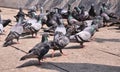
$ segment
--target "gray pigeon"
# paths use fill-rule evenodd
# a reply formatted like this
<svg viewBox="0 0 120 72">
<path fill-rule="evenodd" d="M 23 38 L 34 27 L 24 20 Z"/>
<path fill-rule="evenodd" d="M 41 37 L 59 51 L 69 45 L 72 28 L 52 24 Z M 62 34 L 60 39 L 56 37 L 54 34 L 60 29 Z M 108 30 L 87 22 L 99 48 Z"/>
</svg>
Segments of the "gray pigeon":
<svg viewBox="0 0 120 72">
<path fill-rule="evenodd" d="M 31 58 L 38 58 L 40 64 L 40 60 L 44 58 L 44 55 L 48 53 L 49 50 L 52 46 L 52 42 L 48 42 L 46 38 L 48 37 L 43 35 L 42 40 L 43 42 L 39 43 L 36 45 L 30 50 L 29 50 L 28 54 L 24 55 L 26 56 L 21 57 L 20 61 L 23 60 L 25 60 Z M 43 41 L 43 40 L 44 40 L 45 41 Z"/>
<path fill-rule="evenodd" d="M 7 37 L 6 36 L 5 43 L 3 45 L 4 47 L 8 47 L 7 46 L 12 44 L 13 43 L 13 39 L 17 39 L 17 42 L 19 42 L 19 38 L 23 31 L 23 27 L 22 23 L 23 21 L 23 17 L 19 17 L 18 23 L 14 26 L 12 28 L 10 32 Z"/>
<path fill-rule="evenodd" d="M 66 32 L 66 28 L 64 26 L 62 19 L 57 18 L 57 24 L 58 24 L 55 30 L 55 34 L 56 32 L 60 32 L 64 34 L 65 36 Z"/>
<path fill-rule="evenodd" d="M 68 11 L 68 15 L 69 14 L 67 19 L 68 25 L 76 25 L 80 26 L 81 24 L 81 22 L 80 22 L 73 17 L 70 11 Z"/>
<path fill-rule="evenodd" d="M 53 50 L 52 57 L 54 57 L 54 51 L 56 50 L 60 50 L 60 52 L 63 56 L 64 55 L 62 51 L 63 47 L 64 49 L 66 45 L 67 46 L 69 43 L 70 42 L 68 37 L 66 36 L 61 32 L 56 32 L 54 36 L 54 40 L 53 41 L 54 45 Z"/>
<path fill-rule="evenodd" d="M 87 31 L 82 31 L 78 33 L 69 37 L 70 38 L 70 42 L 73 42 L 80 43 L 82 49 L 84 47 L 83 43 L 88 41 L 91 37 L 91 34 Z"/>
<path fill-rule="evenodd" d="M 42 26 L 41 17 L 36 15 L 33 11 L 32 16 L 30 19 L 26 20 L 25 24 L 23 25 L 24 31 L 22 34 L 22 36 L 29 34 L 28 35 L 32 34 L 32 38 L 33 37 L 34 33 L 37 38 L 37 34 L 39 30 L 40 30 Z"/>
<path fill-rule="evenodd" d="M 54 41 L 53 39 L 54 46 L 53 50 L 52 57 L 54 56 L 54 51 L 56 50 L 60 50 L 60 53 L 63 54 L 62 50 L 65 46 L 69 44 L 69 40 L 67 36 L 65 36 L 66 32 L 66 28 L 65 28 L 61 19 L 57 18 L 57 21 L 58 25 L 56 29 L 55 28 Z"/>
</svg>

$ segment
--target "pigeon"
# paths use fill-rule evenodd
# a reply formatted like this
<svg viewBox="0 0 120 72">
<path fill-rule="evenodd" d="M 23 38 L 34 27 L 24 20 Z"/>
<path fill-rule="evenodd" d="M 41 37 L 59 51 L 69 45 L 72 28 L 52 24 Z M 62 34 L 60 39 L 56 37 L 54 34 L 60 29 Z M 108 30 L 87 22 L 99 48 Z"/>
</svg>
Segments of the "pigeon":
<svg viewBox="0 0 120 72">
<path fill-rule="evenodd" d="M 68 37 L 64 35 L 66 35 L 66 29 L 63 24 L 62 20 L 59 18 L 57 18 L 57 24 L 58 24 L 55 30 L 53 44 L 54 42 L 53 54 L 52 52 L 52 57 L 54 57 L 54 51 L 56 50 L 60 50 L 60 53 L 63 54 L 62 50 L 67 44 L 68 46 L 69 41 Z"/>
<path fill-rule="evenodd" d="M 25 13 L 24 13 L 22 8 L 19 8 L 19 11 L 16 16 L 13 16 L 16 18 L 16 22 L 18 22 L 19 17 L 22 16 L 23 16 L 24 20 L 25 18 Z"/>
<path fill-rule="evenodd" d="M 77 6 L 75 9 L 76 9 L 76 11 L 73 11 L 73 13 L 72 14 L 74 18 L 77 19 L 78 21 L 85 21 L 86 19 L 88 19 L 89 16 L 89 13 L 86 11 L 84 6 L 82 6 L 78 8 Z M 78 9 L 80 9 L 78 10 Z M 78 12 L 79 11 L 79 12 Z"/>
<path fill-rule="evenodd" d="M 19 42 L 19 38 L 23 31 L 23 27 L 22 23 L 23 21 L 23 17 L 21 17 L 23 16 L 19 17 L 19 19 L 16 25 L 12 27 L 10 32 L 7 36 L 5 40 L 5 44 L 4 42 L 3 47 L 7 47 L 7 46 L 12 44 L 13 43 L 13 39 L 17 39 L 18 44 Z"/>
<path fill-rule="evenodd" d="M 92 4 L 90 9 L 88 13 L 89 13 L 90 16 L 95 17 L 96 15 L 96 10 L 95 12 L 94 4 Z"/>
<path fill-rule="evenodd" d="M 32 34 L 32 38 L 35 33 L 35 37 L 37 37 L 37 34 L 39 30 L 40 30 L 42 26 L 41 17 L 40 16 L 36 16 L 33 12 L 33 17 L 27 20 L 23 26 L 24 30 L 24 33 L 23 31 L 22 36 L 29 34 Z"/>
<path fill-rule="evenodd" d="M 90 33 L 91 34 L 91 38 L 95 33 L 97 30 L 98 32 L 98 28 L 99 22 L 96 20 L 92 20 L 94 21 L 90 22 L 91 24 L 82 30 L 85 31 L 86 31 Z"/>
<path fill-rule="evenodd" d="M 66 45 L 67 46 L 69 43 L 70 42 L 68 37 L 66 36 L 61 32 L 57 32 L 59 31 L 55 32 L 54 39 L 53 41 L 54 45 L 53 50 L 52 57 L 54 57 L 54 51 L 56 50 L 60 50 L 61 55 L 65 55 L 64 54 L 62 51 L 63 47 L 64 49 Z"/>
<path fill-rule="evenodd" d="M 66 28 L 65 28 L 62 20 L 60 16 L 59 18 L 59 14 L 54 14 L 53 16 L 52 14 L 52 19 L 49 19 L 49 14 L 48 17 L 48 24 L 52 24 L 53 25 L 48 28 L 44 30 L 47 32 L 53 32 L 60 31 L 64 33 L 65 35 L 66 33 Z M 51 14 L 50 13 L 50 15 L 51 15 Z"/>
<path fill-rule="evenodd" d="M 92 38 L 96 31 L 99 31 L 99 28 L 103 27 L 103 20 L 101 16 L 94 16 L 96 17 L 92 20 L 86 21 L 88 23 L 87 27 L 82 30 L 85 31 L 86 31 L 90 33 L 91 35 L 90 39 L 91 38 Z M 88 40 L 89 42 L 89 39 Z"/>
<path fill-rule="evenodd" d="M 33 6 L 28 9 L 28 14 L 25 15 L 29 17 L 31 17 L 29 18 L 33 17 L 33 12 L 36 16 L 37 15 L 36 12 L 36 6 Z"/>
<path fill-rule="evenodd" d="M 41 5 L 40 10 L 40 14 L 39 14 L 41 18 L 43 26 L 44 25 L 45 25 L 47 21 L 47 14 L 49 13 L 44 13 L 44 12 L 43 8 L 44 9 Z"/>
<path fill-rule="evenodd" d="M 57 32 L 62 32 L 65 36 L 66 32 L 66 28 L 64 26 L 62 19 L 57 18 L 57 26 L 55 30 L 55 34 Z"/>
<path fill-rule="evenodd" d="M 72 27 L 74 27 L 74 31 L 73 29 L 74 33 L 77 33 L 83 30 L 86 26 L 86 22 L 82 22 L 75 19 L 72 15 L 70 11 L 68 11 L 68 15 L 69 13 L 67 21 L 68 23 L 68 24 L 67 28 L 68 26 L 67 30 L 68 29 Z"/>
<path fill-rule="evenodd" d="M 47 15 L 47 19 L 46 24 L 48 27 L 52 27 L 52 26 L 56 27 L 57 25 L 56 20 L 58 16 L 54 13 L 56 12 L 49 12 Z"/>
<path fill-rule="evenodd" d="M 104 2 L 103 2 L 100 8 L 101 10 L 100 9 L 100 14 L 103 13 L 107 14 L 108 15 L 109 15 L 114 12 L 112 10 L 111 11 L 108 5 Z"/>
<path fill-rule="evenodd" d="M 77 33 L 74 35 L 69 36 L 70 42 L 73 42 L 80 43 L 80 47 L 83 48 L 84 47 L 83 43 L 88 41 L 91 37 L 91 34 L 87 31 L 82 31 L 78 33 Z"/>
<path fill-rule="evenodd" d="M 76 25 L 80 26 L 81 24 L 81 22 L 80 22 L 73 17 L 70 11 L 68 11 L 68 18 L 67 19 L 68 25 Z"/>
<path fill-rule="evenodd" d="M 39 60 L 39 64 L 41 64 L 40 60 L 44 58 L 44 55 L 46 55 L 51 47 L 52 46 L 52 42 L 44 41 L 45 42 L 41 42 L 37 44 L 30 50 L 29 51 L 25 56 L 21 57 L 20 61 L 25 60 L 31 58 L 37 58 Z M 42 35 L 45 36 L 41 38 L 47 39 L 46 38 L 46 36 Z"/>
<path fill-rule="evenodd" d="M 107 8 L 105 3 L 102 3 L 102 5 L 100 9 L 100 16 L 103 17 L 104 26 L 108 25 L 105 23 L 110 22 L 110 16 L 109 18 L 108 8 Z"/>
</svg>

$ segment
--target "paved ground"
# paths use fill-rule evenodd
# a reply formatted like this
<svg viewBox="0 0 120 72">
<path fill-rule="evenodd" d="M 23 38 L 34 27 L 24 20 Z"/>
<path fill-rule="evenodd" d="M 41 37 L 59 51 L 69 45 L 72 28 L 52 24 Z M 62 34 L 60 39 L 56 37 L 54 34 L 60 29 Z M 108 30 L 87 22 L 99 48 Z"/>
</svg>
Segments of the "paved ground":
<svg viewBox="0 0 120 72">
<path fill-rule="evenodd" d="M 120 72 L 120 30 L 115 29 L 118 27 L 109 27 L 101 28 L 100 31 L 95 34 L 94 39 L 93 41 L 85 43 L 85 48 L 79 48 L 79 44 L 75 43 L 77 44 L 70 43 L 64 50 L 63 48 L 63 52 L 67 54 L 67 56 L 60 56 L 59 51 L 56 51 L 56 54 L 54 58 L 51 58 L 51 49 L 50 52 L 46 55 L 47 59 L 41 63 L 43 64 L 41 65 L 39 65 L 37 59 L 31 59 L 24 61 L 19 61 L 20 58 L 24 55 L 25 55 L 25 52 L 27 52 L 37 43 L 41 40 L 41 35 L 40 38 L 28 38 L 30 37 L 25 38 L 21 38 L 20 41 L 21 43 L 6 47 L 2 47 L 2 45 L 4 42 L 4 40 L 7 35 L 8 34 L 11 27 L 12 26 L 9 26 L 4 29 L 6 30 L 5 35 L 3 35 L 1 36 L 0 47 L 0 72 Z M 15 19 L 12 17 L 16 14 L 17 10 L 8 9 L 0 8 L 1 9 L 4 11 L 0 14 L 2 14 L 2 18 L 5 19 L 9 18 L 13 20 L 11 24 L 12 25 L 16 24 L 14 23 Z M 50 41 L 52 38 L 51 36 Z"/>
</svg>

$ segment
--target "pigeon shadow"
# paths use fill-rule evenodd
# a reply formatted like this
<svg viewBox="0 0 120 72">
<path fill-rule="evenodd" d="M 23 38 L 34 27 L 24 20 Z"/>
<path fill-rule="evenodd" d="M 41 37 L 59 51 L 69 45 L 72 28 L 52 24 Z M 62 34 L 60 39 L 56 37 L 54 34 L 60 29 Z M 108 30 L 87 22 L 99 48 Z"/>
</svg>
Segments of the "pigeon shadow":
<svg viewBox="0 0 120 72">
<path fill-rule="evenodd" d="M 41 65 L 39 64 L 37 60 L 33 60 L 29 61 L 15 68 L 22 68 L 26 67 L 35 66 L 39 68 L 42 68 L 48 70 L 55 70 L 61 72 L 119 72 L 120 71 L 120 67 L 119 66 L 115 66 L 105 65 L 99 64 L 85 63 L 72 63 L 58 62 L 59 63 L 55 62 L 42 62 Z"/>
<path fill-rule="evenodd" d="M 56 53 L 55 52 L 54 57 L 60 57 L 62 55 L 60 53 Z M 48 58 L 52 58 L 52 54 L 46 54 L 45 57 Z"/>
<path fill-rule="evenodd" d="M 31 60 L 21 65 L 16 67 L 17 68 L 22 68 L 31 66 L 35 66 L 40 65 L 38 61 L 39 60 Z M 41 66 L 43 64 L 42 62 Z"/>
<path fill-rule="evenodd" d="M 100 43 L 109 42 L 120 42 L 120 39 L 109 39 L 99 38 L 95 38 L 95 41 Z"/>
</svg>

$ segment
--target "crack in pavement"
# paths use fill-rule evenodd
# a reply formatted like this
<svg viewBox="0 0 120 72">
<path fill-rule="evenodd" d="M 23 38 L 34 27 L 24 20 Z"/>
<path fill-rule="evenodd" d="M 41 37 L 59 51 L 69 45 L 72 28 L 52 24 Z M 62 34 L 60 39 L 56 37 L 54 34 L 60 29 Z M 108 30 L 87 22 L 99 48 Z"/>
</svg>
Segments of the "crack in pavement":
<svg viewBox="0 0 120 72">
<path fill-rule="evenodd" d="M 29 53 L 17 47 L 13 46 L 10 47 L 14 48 L 15 48 L 15 49 L 20 51 L 26 54 Z"/>
<path fill-rule="evenodd" d="M 98 49 L 96 49 L 96 50 L 109 54 L 115 56 L 120 57 L 120 55 L 113 53 L 106 51 Z"/>
</svg>

